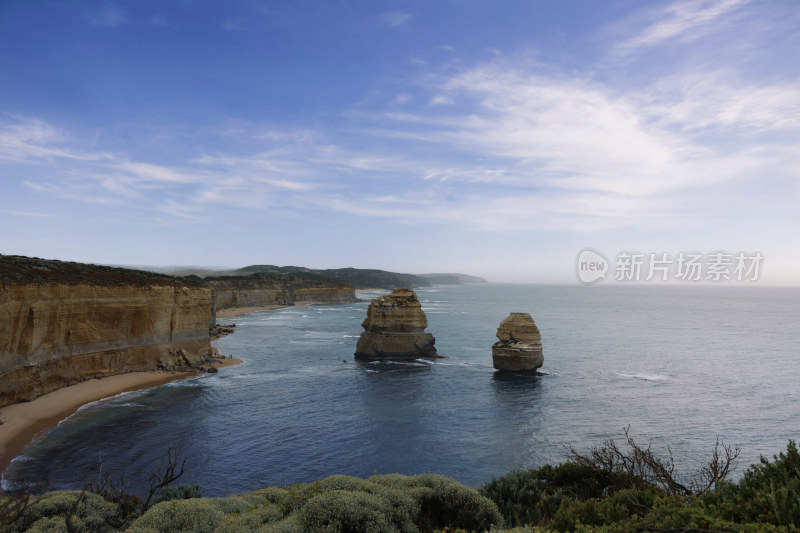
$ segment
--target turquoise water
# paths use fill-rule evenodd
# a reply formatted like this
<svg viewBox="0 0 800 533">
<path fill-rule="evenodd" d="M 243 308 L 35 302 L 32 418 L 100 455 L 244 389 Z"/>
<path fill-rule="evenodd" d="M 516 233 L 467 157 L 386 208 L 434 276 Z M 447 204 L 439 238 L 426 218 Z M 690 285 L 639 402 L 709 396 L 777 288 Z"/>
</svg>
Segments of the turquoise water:
<svg viewBox="0 0 800 533">
<path fill-rule="evenodd" d="M 771 456 L 800 435 L 800 347 L 800 289 L 748 287 L 551 286 L 487 284 L 418 289 L 438 351 L 447 359 L 406 363 L 360 363 L 352 357 L 368 303 L 310 306 L 258 312 L 235 319 L 238 332 L 217 342 L 219 349 L 246 362 L 223 371 L 91 404 L 36 441 L 3 475 L 5 488 L 33 479 L 48 479 L 51 488 L 80 487 L 98 470 L 124 474 L 128 487 L 139 491 L 170 445 L 179 443 L 187 460 L 183 482 L 200 483 L 204 496 L 225 495 L 262 486 L 309 481 L 336 473 L 367 476 L 375 472 L 439 472 L 475 487 L 511 469 L 563 461 L 566 446 L 585 450 L 607 438 L 619 438 L 628 424 L 634 437 L 662 451 L 669 444 L 683 473 L 699 467 L 718 437 L 742 448 L 739 471 L 763 454 Z M 530 312 L 541 331 L 547 377 L 502 376 L 492 369 L 490 350 L 498 323 L 511 311 Z"/>
</svg>

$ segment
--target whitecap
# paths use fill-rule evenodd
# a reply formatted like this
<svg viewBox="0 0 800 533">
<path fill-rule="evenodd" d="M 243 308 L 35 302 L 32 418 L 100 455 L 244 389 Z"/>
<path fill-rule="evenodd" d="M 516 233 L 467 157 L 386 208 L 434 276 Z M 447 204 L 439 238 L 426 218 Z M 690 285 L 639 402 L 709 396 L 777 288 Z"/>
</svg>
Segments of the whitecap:
<svg viewBox="0 0 800 533">
<path fill-rule="evenodd" d="M 667 379 L 667 377 L 662 375 L 645 373 L 636 373 L 632 374 L 622 373 L 617 373 L 617 375 L 624 378 L 645 380 L 646 381 L 662 381 Z"/>
</svg>

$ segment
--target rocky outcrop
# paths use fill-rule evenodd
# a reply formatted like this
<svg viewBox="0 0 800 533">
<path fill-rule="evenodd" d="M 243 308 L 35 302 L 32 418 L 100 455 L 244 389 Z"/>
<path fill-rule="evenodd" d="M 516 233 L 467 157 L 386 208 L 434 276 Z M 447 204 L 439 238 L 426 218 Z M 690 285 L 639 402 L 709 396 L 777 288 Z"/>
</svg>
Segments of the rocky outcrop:
<svg viewBox="0 0 800 533">
<path fill-rule="evenodd" d="M 530 314 L 513 312 L 500 323 L 496 334 L 499 340 L 492 347 L 492 355 L 494 368 L 501 370 L 536 374 L 538 369 L 543 365 L 543 354 L 540 333 Z"/>
<path fill-rule="evenodd" d="M 427 319 L 416 294 L 411 289 L 398 289 L 389 294 L 373 299 L 367 311 L 367 316 L 362 325 L 365 331 L 361 335 L 358 341 L 355 354 L 356 359 L 378 359 L 436 357 L 435 340 L 432 334 L 426 333 Z"/>
<path fill-rule="evenodd" d="M 82 381 L 126 372 L 158 369 L 185 370 L 209 359 L 211 352 L 209 333 L 212 305 L 212 290 L 205 286 L 195 286 L 172 277 L 131 270 L 0 255 L 0 406 L 37 397 L 53 390 Z"/>
</svg>

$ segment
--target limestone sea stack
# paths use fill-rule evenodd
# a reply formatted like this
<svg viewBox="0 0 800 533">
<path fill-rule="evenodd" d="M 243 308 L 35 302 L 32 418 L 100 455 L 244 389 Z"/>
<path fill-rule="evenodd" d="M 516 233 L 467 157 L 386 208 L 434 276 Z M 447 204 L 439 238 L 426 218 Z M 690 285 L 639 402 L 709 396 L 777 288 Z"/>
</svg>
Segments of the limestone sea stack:
<svg viewBox="0 0 800 533">
<path fill-rule="evenodd" d="M 496 334 L 499 340 L 492 347 L 492 355 L 494 368 L 504 371 L 509 371 L 536 374 L 537 369 L 543 365 L 543 356 L 540 332 L 529 313 L 523 313 L 513 312 L 500 323 Z"/>
<path fill-rule="evenodd" d="M 373 299 L 367 311 L 367 316 L 362 325 L 365 331 L 360 335 L 355 352 L 356 359 L 414 359 L 420 357 L 436 357 L 435 340 L 432 334 L 425 332 L 427 320 L 416 294 L 411 289 L 398 289 L 389 294 Z"/>
</svg>

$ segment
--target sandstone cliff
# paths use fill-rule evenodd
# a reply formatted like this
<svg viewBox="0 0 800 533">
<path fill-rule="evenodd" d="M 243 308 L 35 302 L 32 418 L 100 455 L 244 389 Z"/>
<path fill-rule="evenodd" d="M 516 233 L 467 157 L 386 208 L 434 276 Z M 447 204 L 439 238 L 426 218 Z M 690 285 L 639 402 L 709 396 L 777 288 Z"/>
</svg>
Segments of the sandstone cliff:
<svg viewBox="0 0 800 533">
<path fill-rule="evenodd" d="M 389 294 L 373 299 L 369 306 L 366 318 L 362 324 L 364 330 L 358 341 L 355 354 L 357 359 L 414 358 L 423 356 L 436 357 L 435 340 L 432 334 L 425 332 L 427 320 L 415 293 L 408 289 L 398 289 Z"/>
<path fill-rule="evenodd" d="M 312 301 L 351 302 L 356 301 L 354 287 L 344 282 L 326 278 L 310 273 L 304 274 L 256 273 L 249 276 L 230 276 L 206 278 L 205 283 L 214 291 L 214 316 L 217 310 L 233 307 L 254 307 L 277 304 L 282 305 L 290 305 L 297 301 Z"/>
<path fill-rule="evenodd" d="M 210 358 L 209 326 L 212 309 L 212 290 L 202 285 L 195 286 L 172 277 L 132 270 L 0 255 L 0 406 L 33 398 L 56 389 L 88 379 L 133 371 L 163 369 L 184 369 Z"/>
<path fill-rule="evenodd" d="M 540 333 L 530 314 L 513 312 L 501 322 L 497 331 L 498 341 L 492 347 L 492 355 L 494 368 L 501 370 L 536 374 L 537 369 L 543 365 L 543 356 Z"/>
</svg>

